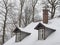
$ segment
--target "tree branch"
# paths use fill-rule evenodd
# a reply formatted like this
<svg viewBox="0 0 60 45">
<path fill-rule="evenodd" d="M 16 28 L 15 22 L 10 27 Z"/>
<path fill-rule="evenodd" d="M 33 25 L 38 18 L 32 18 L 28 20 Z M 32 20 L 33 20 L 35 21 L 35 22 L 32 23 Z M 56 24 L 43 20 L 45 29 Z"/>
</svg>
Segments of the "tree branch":
<svg viewBox="0 0 60 45">
<path fill-rule="evenodd" d="M 52 5 L 51 1 L 49 0 L 47 1 Z"/>
</svg>

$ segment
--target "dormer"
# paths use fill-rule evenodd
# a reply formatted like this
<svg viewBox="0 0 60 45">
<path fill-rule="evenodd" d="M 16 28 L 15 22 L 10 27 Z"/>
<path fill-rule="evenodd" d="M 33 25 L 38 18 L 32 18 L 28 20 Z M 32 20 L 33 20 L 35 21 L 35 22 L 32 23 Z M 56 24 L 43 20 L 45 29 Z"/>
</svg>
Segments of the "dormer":
<svg viewBox="0 0 60 45">
<path fill-rule="evenodd" d="M 21 41 L 25 38 L 30 35 L 30 33 L 22 31 L 21 32 L 21 28 L 20 30 L 17 26 L 13 32 L 14 32 L 16 36 L 15 40 L 16 39 L 15 41 L 17 42 Z"/>
<path fill-rule="evenodd" d="M 34 28 L 37 30 L 38 30 L 38 40 L 44 40 L 51 34 L 56 30 L 54 29 L 52 29 L 47 27 L 40 23 Z"/>
</svg>

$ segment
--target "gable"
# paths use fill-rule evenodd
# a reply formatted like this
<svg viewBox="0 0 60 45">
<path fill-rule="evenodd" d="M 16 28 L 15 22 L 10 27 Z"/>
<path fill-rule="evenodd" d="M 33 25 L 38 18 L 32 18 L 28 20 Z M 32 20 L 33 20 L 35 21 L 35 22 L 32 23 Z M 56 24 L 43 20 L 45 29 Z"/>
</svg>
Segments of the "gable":
<svg viewBox="0 0 60 45">
<path fill-rule="evenodd" d="M 16 42 L 22 41 L 23 39 L 30 35 L 30 33 L 22 31 L 20 31 L 22 30 L 16 27 L 17 28 L 13 31 L 16 35 Z"/>
<path fill-rule="evenodd" d="M 21 32 L 21 30 L 17 27 L 16 27 L 13 32 L 16 33 Z"/>
<path fill-rule="evenodd" d="M 40 23 L 33 29 L 37 29 L 37 30 L 45 28 L 46 27 L 42 24 Z"/>
</svg>

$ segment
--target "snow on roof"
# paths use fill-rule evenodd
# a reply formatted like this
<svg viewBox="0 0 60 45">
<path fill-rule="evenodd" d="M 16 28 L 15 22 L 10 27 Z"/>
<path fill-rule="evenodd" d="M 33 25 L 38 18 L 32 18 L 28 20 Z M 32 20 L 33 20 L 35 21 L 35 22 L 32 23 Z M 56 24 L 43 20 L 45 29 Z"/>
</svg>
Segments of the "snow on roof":
<svg viewBox="0 0 60 45">
<path fill-rule="evenodd" d="M 35 25 L 37 25 L 38 23 L 34 23 L 33 22 L 27 26 L 26 28 L 18 28 L 21 29 L 22 31 L 31 33 L 32 34 L 26 37 L 26 38 L 24 38 L 24 40 L 22 40 L 21 42 L 15 42 L 15 41 L 13 41 L 14 43 L 12 44 L 12 43 L 10 43 L 10 41 L 12 41 L 12 39 L 14 39 L 15 40 L 15 38 L 14 37 L 5 43 L 4 45 L 8 45 L 9 42 L 9 45 L 32 45 L 34 41 L 35 42 L 37 39 L 38 38 L 38 31 L 35 30 L 33 29 L 35 27 Z M 32 25 L 32 26 L 31 26 Z M 32 28 L 31 28 L 32 27 Z"/>
<path fill-rule="evenodd" d="M 32 22 L 32 23 L 25 27 L 25 28 L 29 29 L 27 28 L 33 29 L 40 23 L 38 22 Z"/>
<path fill-rule="evenodd" d="M 35 32 L 34 30 L 34 33 L 33 33 L 27 37 L 25 38 L 20 42 L 15 42 L 15 38 L 14 37 L 5 43 L 4 45 L 32 45 L 34 41 L 35 42 L 36 41 L 38 36 L 36 35 L 38 35 L 36 30 Z M 11 42 L 10 43 L 10 41 L 11 41 Z"/>
<path fill-rule="evenodd" d="M 22 32 L 26 34 L 30 34 L 28 35 L 32 34 L 28 32 L 22 28 L 16 27 L 14 31 L 12 32 L 17 33 Z"/>
<path fill-rule="evenodd" d="M 39 44 L 44 45 L 60 45 L 60 35 L 59 37 L 60 31 L 60 18 L 55 18 L 51 20 L 50 19 L 48 24 L 41 23 L 44 25 L 50 28 L 52 28 L 56 30 L 56 31 L 49 36 L 46 40 L 38 40 L 38 31 L 34 29 L 39 23 L 40 22 L 33 22 L 21 30 L 26 31 L 30 33 L 31 33 L 31 35 L 25 38 L 23 41 L 15 43 L 17 42 L 11 40 L 15 40 L 15 38 L 14 37 L 5 43 L 4 45 L 41 45 Z"/>
<path fill-rule="evenodd" d="M 41 22 L 44 26 L 54 29 L 60 28 L 56 26 L 60 26 L 60 22 L 59 24 L 60 20 L 60 18 L 55 18 L 51 20 L 49 20 L 48 24 L 46 24 L 42 22 Z"/>
<path fill-rule="evenodd" d="M 43 22 L 43 24 L 48 27 L 51 28 L 55 29 L 56 31 L 49 36 L 46 40 L 42 40 L 36 41 L 34 45 L 41 45 L 39 44 L 44 45 L 60 45 L 60 35 L 59 37 L 60 31 L 60 18 L 56 18 L 48 21 L 50 22 L 48 24 L 44 24 Z"/>
<path fill-rule="evenodd" d="M 24 29 L 28 32 L 32 33 L 32 32 L 37 30 L 33 29 L 40 23 L 38 22 L 32 22 L 32 23 L 25 27 Z"/>
<path fill-rule="evenodd" d="M 15 36 L 13 37 L 4 44 L 5 45 L 13 45 L 15 42 Z"/>
</svg>

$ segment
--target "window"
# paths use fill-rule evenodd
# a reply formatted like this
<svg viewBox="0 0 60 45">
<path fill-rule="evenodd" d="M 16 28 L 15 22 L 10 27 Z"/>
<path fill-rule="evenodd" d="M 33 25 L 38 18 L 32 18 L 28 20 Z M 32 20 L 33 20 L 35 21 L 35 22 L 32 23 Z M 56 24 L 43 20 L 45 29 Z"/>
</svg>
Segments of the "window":
<svg viewBox="0 0 60 45">
<path fill-rule="evenodd" d="M 16 42 L 20 41 L 20 33 L 17 33 L 16 36 Z"/>
<path fill-rule="evenodd" d="M 40 29 L 38 32 L 38 38 L 42 40 L 43 38 L 44 40 L 44 34 L 45 36 L 44 31 L 44 29 Z"/>
</svg>

